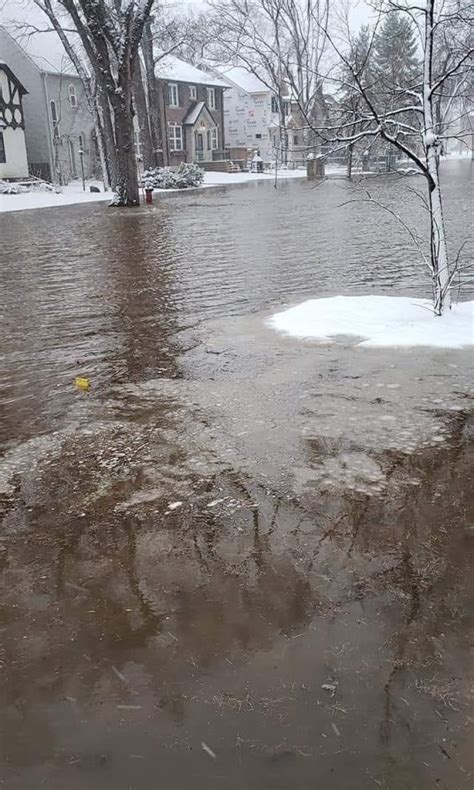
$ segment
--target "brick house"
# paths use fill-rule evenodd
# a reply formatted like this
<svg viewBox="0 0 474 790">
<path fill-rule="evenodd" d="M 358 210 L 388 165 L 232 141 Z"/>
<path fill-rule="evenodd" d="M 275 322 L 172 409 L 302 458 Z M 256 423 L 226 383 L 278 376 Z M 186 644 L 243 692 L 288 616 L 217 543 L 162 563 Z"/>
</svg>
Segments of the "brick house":
<svg viewBox="0 0 474 790">
<path fill-rule="evenodd" d="M 82 82 L 66 55 L 59 39 L 54 32 L 46 32 L 39 35 L 17 40 L 4 28 L 0 26 L 0 51 L 2 60 L 6 62 L 26 90 L 23 101 L 24 129 L 29 172 L 44 179 L 63 183 L 80 176 L 80 151 L 82 151 L 85 177 L 95 176 L 98 166 L 94 120 L 88 106 Z"/>
<path fill-rule="evenodd" d="M 208 163 L 228 158 L 228 154 L 225 150 L 224 127 L 224 91 L 229 85 L 216 76 L 172 56 L 166 56 L 156 65 L 156 75 L 160 85 L 161 117 L 164 165 L 175 166 L 183 162 L 197 162 Z"/>
</svg>

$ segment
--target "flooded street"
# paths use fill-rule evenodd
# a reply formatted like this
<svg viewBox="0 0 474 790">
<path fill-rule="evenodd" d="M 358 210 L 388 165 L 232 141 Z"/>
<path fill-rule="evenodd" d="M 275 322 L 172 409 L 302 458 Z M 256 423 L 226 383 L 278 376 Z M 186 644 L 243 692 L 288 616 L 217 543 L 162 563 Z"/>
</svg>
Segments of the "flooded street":
<svg viewBox="0 0 474 790">
<path fill-rule="evenodd" d="M 403 230 L 388 213 L 360 203 L 340 205 L 361 195 L 356 186 L 334 179 L 315 187 L 294 179 L 275 188 L 268 183 L 170 196 L 136 210 L 113 211 L 100 204 L 12 214 L 1 218 L 2 284 L 1 438 L 4 451 L 0 488 L 4 516 L 0 542 L 0 610 L 2 686 L 0 790 L 221 790 L 366 790 L 471 790 L 474 785 L 472 636 L 474 547 L 472 355 L 468 350 L 360 348 L 354 338 L 324 345 L 281 337 L 264 323 L 274 310 L 310 297 L 342 293 L 429 295 L 429 280 Z M 463 244 L 471 227 L 472 163 L 445 164 L 446 212 L 452 250 Z M 421 179 L 390 180 L 370 179 L 370 191 L 421 228 L 426 217 L 412 190 L 423 190 Z M 461 299 L 474 294 L 472 271 L 461 273 Z M 72 384 L 76 375 L 90 377 L 92 390 L 80 393 Z M 472 235 L 463 252 L 472 259 Z"/>
</svg>

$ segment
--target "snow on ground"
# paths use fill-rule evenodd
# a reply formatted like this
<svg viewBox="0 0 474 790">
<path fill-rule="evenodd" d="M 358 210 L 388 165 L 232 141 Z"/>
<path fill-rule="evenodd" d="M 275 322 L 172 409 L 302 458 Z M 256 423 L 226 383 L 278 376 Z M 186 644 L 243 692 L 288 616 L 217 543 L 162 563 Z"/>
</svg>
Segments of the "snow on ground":
<svg viewBox="0 0 474 790">
<path fill-rule="evenodd" d="M 374 347 L 398 347 L 431 346 L 446 348 L 460 348 L 474 344 L 474 300 L 456 304 L 441 317 L 435 317 L 429 300 L 409 297 L 371 296 L 340 296 L 310 300 L 272 316 L 266 323 L 285 334 L 299 338 L 316 338 L 323 341 L 334 340 L 346 336 L 364 338 L 358 345 Z"/>
<path fill-rule="evenodd" d="M 103 188 L 99 181 L 87 181 L 85 192 L 82 188 L 82 182 L 78 180 L 69 183 L 57 193 L 52 191 L 40 190 L 14 195 L 0 195 L 0 213 L 21 210 L 49 207 L 54 207 L 112 199 L 112 192 L 103 192 Z M 275 177 L 273 173 L 242 173 L 206 172 L 202 188 L 233 184 L 247 183 L 252 181 L 271 180 Z M 307 172 L 303 169 L 300 170 L 283 170 L 278 172 L 278 179 L 305 177 Z M 190 190 L 154 190 L 154 193 L 185 192 Z M 88 187 L 93 184 L 100 188 L 100 193 L 91 193 Z"/>
<path fill-rule="evenodd" d="M 0 213 L 21 210 L 49 207 L 56 207 L 80 203 L 84 203 L 93 202 L 99 200 L 110 200 L 112 196 L 112 192 L 104 193 L 103 188 L 99 182 L 87 182 L 85 192 L 82 188 L 82 182 L 78 181 L 73 181 L 58 192 L 41 189 L 36 188 L 32 191 L 14 195 L 0 195 Z M 100 193 L 91 193 L 89 190 L 89 184 L 96 184 L 101 189 Z"/>
</svg>

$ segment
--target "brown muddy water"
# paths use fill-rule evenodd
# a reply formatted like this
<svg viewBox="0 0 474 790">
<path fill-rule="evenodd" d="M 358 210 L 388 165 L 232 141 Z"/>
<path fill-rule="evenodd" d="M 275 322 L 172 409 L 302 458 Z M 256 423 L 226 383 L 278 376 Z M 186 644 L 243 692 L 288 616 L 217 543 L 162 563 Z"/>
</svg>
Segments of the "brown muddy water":
<svg viewBox="0 0 474 790">
<path fill-rule="evenodd" d="M 315 189 L 302 182 L 212 190 L 162 199 L 152 206 L 118 213 L 100 205 L 10 214 L 0 219 L 2 246 L 2 437 L 5 452 L 0 481 L 4 519 L 0 536 L 1 790 L 255 790 L 473 789 L 474 785 L 472 611 L 473 546 L 472 359 L 468 351 L 361 349 L 352 340 L 327 346 L 280 337 L 263 323 L 273 308 L 311 296 L 340 292 L 426 293 L 427 281 L 401 231 L 388 216 L 360 204 L 339 208 L 357 188 L 335 180 Z M 451 247 L 461 244 L 470 228 L 471 165 L 452 163 L 444 169 Z M 411 189 L 423 187 L 417 179 L 397 182 L 376 179 L 369 186 L 421 226 L 425 219 Z M 76 374 L 92 379 L 89 394 L 73 389 Z M 462 296 L 474 292 L 465 269 Z"/>
</svg>

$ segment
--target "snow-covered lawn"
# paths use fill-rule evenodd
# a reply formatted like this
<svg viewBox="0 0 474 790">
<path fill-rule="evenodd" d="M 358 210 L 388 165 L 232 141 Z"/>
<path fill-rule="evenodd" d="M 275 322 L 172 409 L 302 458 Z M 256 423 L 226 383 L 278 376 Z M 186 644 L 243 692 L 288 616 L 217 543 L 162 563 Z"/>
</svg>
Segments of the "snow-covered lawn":
<svg viewBox="0 0 474 790">
<path fill-rule="evenodd" d="M 433 346 L 447 348 L 460 348 L 474 344 L 474 301 L 459 302 L 441 317 L 435 317 L 430 303 L 427 299 L 371 295 L 367 296 L 340 296 L 308 300 L 301 304 L 274 315 L 268 321 L 269 325 L 285 334 L 299 338 L 316 338 L 322 341 L 336 340 L 344 335 L 362 338 L 360 345 L 375 347 L 398 347 Z"/>
<path fill-rule="evenodd" d="M 100 182 L 88 181 L 84 193 L 81 181 L 74 181 L 66 186 L 61 188 L 61 192 L 42 190 L 28 192 L 15 195 L 6 195 L 0 194 L 0 213 L 5 212 L 48 207 L 54 207 L 98 201 L 111 200 L 112 192 L 103 192 Z M 274 180 L 274 174 L 206 172 L 203 185 L 199 189 L 209 187 L 232 184 L 238 184 L 264 180 Z M 306 176 L 306 170 L 280 170 L 277 178 L 300 178 Z M 155 190 L 154 193 L 186 192 L 189 190 Z M 90 193 L 89 187 L 92 183 L 100 188 L 100 193 Z"/>
</svg>

